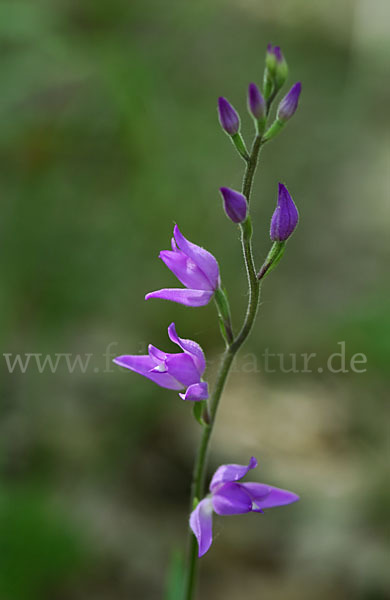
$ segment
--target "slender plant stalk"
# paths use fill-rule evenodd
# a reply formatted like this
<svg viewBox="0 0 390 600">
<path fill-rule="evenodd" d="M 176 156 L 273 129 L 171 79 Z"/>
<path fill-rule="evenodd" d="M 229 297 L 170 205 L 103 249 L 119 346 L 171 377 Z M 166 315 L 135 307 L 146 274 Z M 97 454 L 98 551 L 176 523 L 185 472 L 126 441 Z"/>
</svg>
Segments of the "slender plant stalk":
<svg viewBox="0 0 390 600">
<path fill-rule="evenodd" d="M 191 501 L 190 510 L 193 510 L 194 502 L 203 496 L 209 443 L 215 422 L 218 405 L 234 359 L 238 351 L 249 335 L 256 317 L 260 294 L 260 285 L 257 275 L 252 252 L 251 232 L 241 224 L 241 242 L 248 279 L 249 295 L 247 311 L 243 326 L 238 334 L 227 347 L 222 358 L 213 393 L 210 400 L 209 409 L 209 422 L 205 424 L 194 466 L 191 490 Z M 184 600 L 193 600 L 195 592 L 198 560 L 197 553 L 197 542 L 193 533 L 189 531 L 190 538 L 187 576 L 185 584 Z M 246 197 L 249 204 L 251 191 L 258 162 L 259 153 L 262 145 L 261 135 L 257 135 L 254 140 L 249 158 L 246 161 L 246 168 L 243 181 L 242 192 Z"/>
</svg>

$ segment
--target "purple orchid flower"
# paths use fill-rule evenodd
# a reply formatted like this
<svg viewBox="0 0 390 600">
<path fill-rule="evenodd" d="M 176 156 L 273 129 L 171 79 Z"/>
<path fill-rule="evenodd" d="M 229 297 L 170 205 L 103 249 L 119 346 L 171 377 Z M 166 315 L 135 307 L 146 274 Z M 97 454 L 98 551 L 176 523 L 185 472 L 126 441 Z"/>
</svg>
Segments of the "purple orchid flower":
<svg viewBox="0 0 390 600">
<path fill-rule="evenodd" d="M 198 542 L 199 552 L 199 557 L 203 556 L 211 546 L 212 540 L 212 513 L 214 512 L 220 515 L 244 514 L 250 512 L 263 513 L 265 509 L 289 504 L 299 500 L 299 496 L 292 492 L 261 483 L 250 482 L 246 483 L 238 483 L 249 471 L 257 466 L 256 458 L 252 457 L 248 465 L 229 464 L 220 466 L 215 473 L 210 484 L 210 494 L 199 503 L 190 515 L 190 526 Z"/>
<path fill-rule="evenodd" d="M 149 293 L 145 296 L 145 300 L 152 298 L 158 298 L 173 301 L 188 306 L 196 307 L 208 304 L 217 288 L 220 286 L 219 266 L 214 256 L 203 248 L 188 241 L 181 233 L 177 225 L 174 226 L 174 236 L 172 239 L 172 250 L 161 251 L 159 256 L 168 267 L 185 287 L 187 289 L 175 288 L 166 288 Z"/>
<path fill-rule="evenodd" d="M 124 355 L 116 358 L 112 361 L 120 366 L 125 367 L 150 379 L 163 388 L 178 390 L 186 389 L 185 393 L 178 394 L 183 400 L 192 401 L 204 400 L 208 398 L 208 384 L 201 379 L 206 367 L 204 354 L 200 346 L 194 341 L 180 338 L 176 333 L 175 324 L 171 323 L 168 329 L 169 338 L 184 351 L 180 353 L 166 353 L 150 344 L 148 348 L 148 355 Z"/>
</svg>

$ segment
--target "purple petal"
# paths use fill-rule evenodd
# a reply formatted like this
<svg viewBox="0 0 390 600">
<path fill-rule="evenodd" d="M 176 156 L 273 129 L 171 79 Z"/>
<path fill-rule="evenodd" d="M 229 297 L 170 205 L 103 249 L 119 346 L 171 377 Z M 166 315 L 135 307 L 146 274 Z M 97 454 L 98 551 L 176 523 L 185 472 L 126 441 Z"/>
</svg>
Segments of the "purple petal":
<svg viewBox="0 0 390 600">
<path fill-rule="evenodd" d="M 157 298 L 176 302 L 187 306 L 194 307 L 204 306 L 209 303 L 213 295 L 213 291 L 197 290 L 192 290 L 177 288 L 166 288 L 149 293 L 145 296 L 145 300 L 152 298 Z"/>
<path fill-rule="evenodd" d="M 207 399 L 209 397 L 208 386 L 207 382 L 201 382 L 189 386 L 184 394 L 179 392 L 179 395 L 183 400 L 188 401 L 199 401 Z"/>
<path fill-rule="evenodd" d="M 294 493 L 289 491 L 264 484 L 248 482 L 248 483 L 239 483 L 251 497 L 253 504 L 252 510 L 255 512 L 261 512 L 265 509 L 276 507 L 289 504 L 300 500 L 299 496 Z"/>
<path fill-rule="evenodd" d="M 252 456 L 248 465 L 231 464 L 222 465 L 218 468 L 213 477 L 210 484 L 210 490 L 213 491 L 219 486 L 224 483 L 229 482 L 234 482 L 239 480 L 245 476 L 250 470 L 257 467 L 257 460 Z"/>
<path fill-rule="evenodd" d="M 192 512 L 190 516 L 190 527 L 194 534 L 197 540 L 199 549 L 198 556 L 201 557 L 207 552 L 211 545 L 212 541 L 212 503 L 210 498 L 206 498 L 202 500 Z"/>
<path fill-rule="evenodd" d="M 204 354 L 202 348 L 195 341 L 181 338 L 177 334 L 174 322 L 173 324 L 172 322 L 168 328 L 168 334 L 171 341 L 175 343 L 181 347 L 184 351 L 192 355 L 193 358 L 198 369 L 199 374 L 202 375 L 206 367 L 206 363 Z"/>
<path fill-rule="evenodd" d="M 225 515 L 242 514 L 250 512 L 252 509 L 252 500 L 246 490 L 242 488 L 241 484 L 233 483 L 226 483 L 212 495 L 213 508 L 216 513 L 220 515 Z"/>
<path fill-rule="evenodd" d="M 125 367 L 144 376 L 164 388 L 176 390 L 181 390 L 184 386 L 170 374 L 162 372 L 154 372 L 152 371 L 156 365 L 155 361 L 147 355 L 124 355 L 116 358 L 112 361 L 117 365 Z"/>
<path fill-rule="evenodd" d="M 151 344 L 149 344 L 148 349 L 149 357 L 152 359 L 155 364 L 158 364 L 163 361 L 167 358 L 167 354 L 157 348 Z"/>
<path fill-rule="evenodd" d="M 297 226 L 299 218 L 299 213 L 287 189 L 283 184 L 279 183 L 278 198 L 277 206 L 271 219 L 270 234 L 271 240 L 276 241 L 286 241 L 291 235 Z"/>
<path fill-rule="evenodd" d="M 200 377 L 193 359 L 189 354 L 183 353 L 179 354 L 173 354 L 168 357 L 165 362 L 166 367 L 169 374 L 178 381 L 182 383 L 184 388 L 200 381 Z"/>
<path fill-rule="evenodd" d="M 159 256 L 165 264 L 174 274 L 185 287 L 192 289 L 210 290 L 210 283 L 208 279 L 205 275 L 194 262 L 193 260 L 181 251 L 175 250 L 177 251 L 161 251 Z"/>
<path fill-rule="evenodd" d="M 210 284 L 210 288 L 209 289 L 214 291 L 219 285 L 219 266 L 214 256 L 206 250 L 197 245 L 190 242 L 182 235 L 177 225 L 174 226 L 174 235 L 177 245 L 184 254 L 191 258 L 196 265 L 204 274 L 207 278 Z"/>
</svg>

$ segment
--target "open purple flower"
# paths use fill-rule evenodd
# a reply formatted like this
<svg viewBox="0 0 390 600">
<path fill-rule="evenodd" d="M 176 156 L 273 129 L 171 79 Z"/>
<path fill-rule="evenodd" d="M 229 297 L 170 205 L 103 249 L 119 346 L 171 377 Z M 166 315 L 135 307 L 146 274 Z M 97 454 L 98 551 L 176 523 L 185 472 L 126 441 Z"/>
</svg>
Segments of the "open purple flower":
<svg viewBox="0 0 390 600">
<path fill-rule="evenodd" d="M 184 289 L 180 288 L 166 288 L 149 293 L 145 297 L 146 300 L 153 298 L 158 298 L 172 301 L 189 306 L 196 307 L 208 304 L 220 283 L 219 266 L 214 256 L 203 248 L 188 241 L 181 233 L 177 225 L 174 226 L 174 236 L 172 239 L 172 250 L 161 251 L 159 256 L 168 267 L 185 287 Z"/>
<path fill-rule="evenodd" d="M 212 540 L 212 513 L 214 512 L 220 515 L 244 514 L 250 512 L 263 513 L 265 509 L 289 504 L 298 501 L 300 497 L 292 492 L 264 484 L 252 482 L 244 483 L 238 483 L 249 471 L 257 466 L 256 458 L 252 457 L 248 465 L 229 464 L 220 466 L 215 473 L 210 484 L 210 494 L 199 503 L 190 515 L 190 526 L 198 542 L 199 552 L 199 557 L 205 554 L 211 546 Z"/>
<path fill-rule="evenodd" d="M 201 379 L 206 367 L 205 357 L 201 348 L 196 342 L 178 337 L 174 322 L 168 328 L 169 338 L 183 350 L 179 353 L 166 353 L 150 344 L 148 348 L 148 355 L 125 355 L 115 358 L 113 362 L 140 374 L 150 379 L 163 388 L 178 390 L 186 389 L 185 393 L 178 394 L 183 400 L 200 401 L 208 398 L 208 384 Z"/>
</svg>

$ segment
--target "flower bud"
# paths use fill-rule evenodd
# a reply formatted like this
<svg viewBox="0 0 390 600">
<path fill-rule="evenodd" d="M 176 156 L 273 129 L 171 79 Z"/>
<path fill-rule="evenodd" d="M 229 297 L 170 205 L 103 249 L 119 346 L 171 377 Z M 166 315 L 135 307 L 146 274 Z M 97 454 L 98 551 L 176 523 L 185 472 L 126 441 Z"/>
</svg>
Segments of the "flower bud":
<svg viewBox="0 0 390 600">
<path fill-rule="evenodd" d="M 232 136 L 238 133 L 240 128 L 240 121 L 239 116 L 237 112 L 231 104 L 224 98 L 220 97 L 218 100 L 218 108 L 219 120 L 222 128 L 228 135 Z"/>
<path fill-rule="evenodd" d="M 246 220 L 247 216 L 247 209 L 248 211 L 247 201 L 244 195 L 232 189 L 225 187 L 221 187 L 220 191 L 224 201 L 224 208 L 227 215 L 234 223 L 241 223 Z"/>
<path fill-rule="evenodd" d="M 297 108 L 300 95 L 301 91 L 301 83 L 295 83 L 287 94 L 281 101 L 278 107 L 277 114 L 277 119 L 284 123 L 290 119 L 294 114 Z"/>
<path fill-rule="evenodd" d="M 270 75 L 275 75 L 277 63 L 277 53 L 281 51 L 279 47 L 274 47 L 270 42 L 267 46 L 266 56 L 265 61 L 266 68 L 268 71 Z"/>
<path fill-rule="evenodd" d="M 281 49 L 278 46 L 274 48 L 274 51 L 276 58 L 275 85 L 276 89 L 279 90 L 283 85 L 287 78 L 288 74 L 288 68 L 287 63 L 282 53 Z"/>
<path fill-rule="evenodd" d="M 277 242 L 284 242 L 289 238 L 295 229 L 298 223 L 299 217 L 298 211 L 287 189 L 283 184 L 279 183 L 278 198 L 278 203 L 271 220 L 270 233 L 271 240 Z"/>
<path fill-rule="evenodd" d="M 265 63 L 266 66 L 264 74 L 264 83 L 263 90 L 265 98 L 268 99 L 275 96 L 287 79 L 288 71 L 288 67 L 280 47 L 278 46 L 272 46 L 272 44 L 268 44 L 267 49 Z"/>
<path fill-rule="evenodd" d="M 255 120 L 259 121 L 263 120 L 266 116 L 266 104 L 264 99 L 261 93 L 255 83 L 250 83 L 248 90 L 248 109 L 251 114 Z"/>
</svg>

